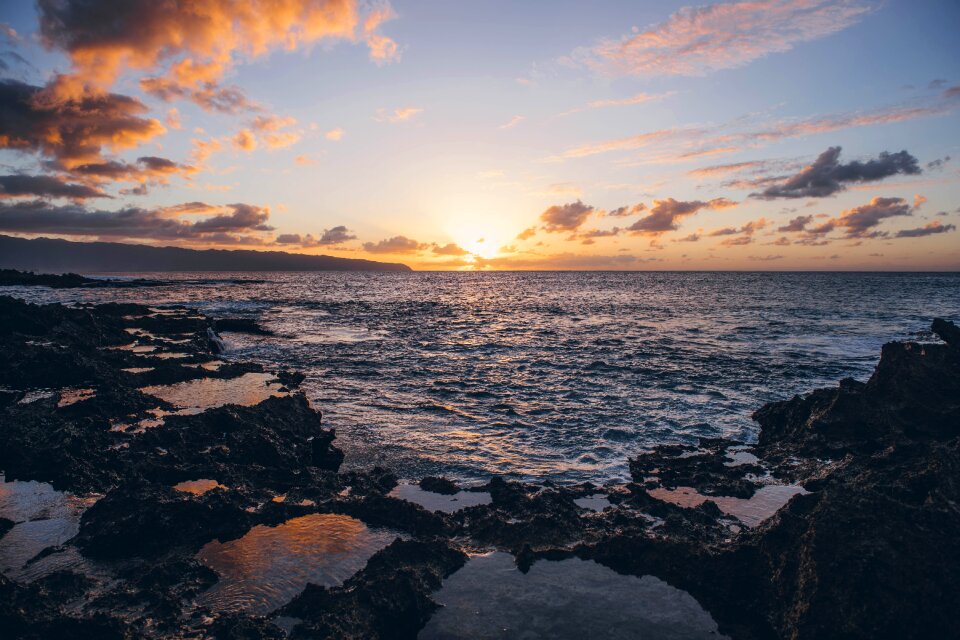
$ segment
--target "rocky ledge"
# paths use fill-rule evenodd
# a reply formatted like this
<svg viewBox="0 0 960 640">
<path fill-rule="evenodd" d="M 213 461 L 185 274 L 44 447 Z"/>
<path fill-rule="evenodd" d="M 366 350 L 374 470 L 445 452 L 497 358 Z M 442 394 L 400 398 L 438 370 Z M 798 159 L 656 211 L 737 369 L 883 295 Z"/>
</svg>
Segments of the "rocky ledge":
<svg viewBox="0 0 960 640">
<path fill-rule="evenodd" d="M 640 452 L 630 463 L 632 481 L 608 486 L 538 486 L 494 478 L 482 486 L 462 487 L 445 477 L 402 483 L 387 469 L 343 472 L 334 435 L 297 387 L 304 377 L 293 371 L 267 372 L 257 365 L 219 359 L 218 322 L 184 307 L 30 305 L 13 298 L 0 301 L 0 465 L 6 480 L 0 486 L 0 629 L 13 638 L 415 638 L 437 613 L 436 591 L 480 551 L 509 552 L 522 573 L 541 563 L 573 558 L 599 563 L 623 575 L 654 576 L 692 595 L 716 621 L 718 632 L 734 638 L 956 637 L 960 629 L 952 606 L 960 592 L 960 508 L 960 329 L 939 319 L 932 329 L 943 341 L 887 343 L 873 377 L 766 405 L 753 415 L 762 428 L 756 445 L 714 439 Z M 236 603 L 237 588 L 276 567 L 269 563 L 278 540 L 296 542 L 297 553 L 340 558 L 327 574 L 273 587 L 262 600 Z M 227 322 L 219 330 L 260 332 L 253 322 Z M 281 567 L 284 576 L 297 573 L 297 565 Z"/>
</svg>

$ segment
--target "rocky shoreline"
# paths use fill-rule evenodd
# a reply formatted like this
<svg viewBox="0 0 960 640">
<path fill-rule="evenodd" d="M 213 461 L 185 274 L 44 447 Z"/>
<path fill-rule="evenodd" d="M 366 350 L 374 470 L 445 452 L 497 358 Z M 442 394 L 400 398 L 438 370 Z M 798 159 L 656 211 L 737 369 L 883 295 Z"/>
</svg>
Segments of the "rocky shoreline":
<svg viewBox="0 0 960 640">
<path fill-rule="evenodd" d="M 12 638 L 415 638 L 437 612 L 437 591 L 480 552 L 510 552 L 519 571 L 575 558 L 596 563 L 625 576 L 653 576 L 693 596 L 716 622 L 716 632 L 734 638 L 957 637 L 960 626 L 951 606 L 960 592 L 960 545 L 960 329 L 940 319 L 931 328 L 943 341 L 888 343 L 870 381 L 842 380 L 838 386 L 764 406 L 753 415 L 762 428 L 756 445 L 706 438 L 697 446 L 670 445 L 639 453 L 630 463 L 632 482 L 615 485 L 538 486 L 494 478 L 482 486 L 462 487 L 442 477 L 403 483 L 387 469 L 343 472 L 335 436 L 298 388 L 304 376 L 292 371 L 269 372 L 254 364 L 220 360 L 219 331 L 261 332 L 254 322 L 211 319 L 184 307 L 31 305 L 8 296 L 0 301 L 0 462 L 5 477 L 0 496 L 0 627 Z M 254 567 L 281 534 L 311 544 L 319 534 L 341 542 L 328 553 L 344 559 L 323 586 L 310 579 L 271 593 L 257 606 L 220 606 L 212 594 L 228 587 L 230 563 Z M 52 534 L 37 523 L 64 522 Z"/>
</svg>

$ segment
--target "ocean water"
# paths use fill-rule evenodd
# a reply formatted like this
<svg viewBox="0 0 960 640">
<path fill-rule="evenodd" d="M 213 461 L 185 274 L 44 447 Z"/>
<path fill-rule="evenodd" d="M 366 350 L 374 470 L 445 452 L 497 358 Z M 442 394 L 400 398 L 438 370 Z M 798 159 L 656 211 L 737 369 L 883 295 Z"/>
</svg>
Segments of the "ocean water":
<svg viewBox="0 0 960 640">
<path fill-rule="evenodd" d="M 170 287 L 135 289 L 53 290 L 42 288 L 0 288 L 3 292 L 36 301 L 130 301 L 154 304 L 187 304 L 213 316 L 252 316 L 277 333 L 273 338 L 226 333 L 227 357 L 295 367 L 309 375 L 303 387 L 347 453 L 347 466 L 387 465 L 407 479 L 440 474 L 471 481 L 496 473 L 537 480 L 602 482 L 625 477 L 630 454 L 661 442 L 693 442 L 700 436 L 725 436 L 750 441 L 758 432 L 749 415 L 762 404 L 835 383 L 846 376 L 866 380 L 877 362 L 882 344 L 895 339 L 933 339 L 926 332 L 934 315 L 960 320 L 960 274 L 582 272 L 502 273 L 340 273 L 138 274 L 187 281 Z"/>
</svg>

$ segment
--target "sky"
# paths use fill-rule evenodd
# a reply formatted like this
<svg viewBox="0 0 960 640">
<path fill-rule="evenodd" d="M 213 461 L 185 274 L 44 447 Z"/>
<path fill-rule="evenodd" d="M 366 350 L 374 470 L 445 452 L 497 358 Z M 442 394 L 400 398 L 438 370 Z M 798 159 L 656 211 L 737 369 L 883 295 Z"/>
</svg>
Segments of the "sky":
<svg viewBox="0 0 960 640">
<path fill-rule="evenodd" d="M 955 0 L 760 0 L 693 5 L 665 0 L 592 2 L 284 0 L 171 0 L 41 0 L 2 3 L 0 19 L 0 234 L 175 246 L 278 250 L 402 262 L 418 269 L 958 270 L 960 266 L 960 6 Z"/>
</svg>

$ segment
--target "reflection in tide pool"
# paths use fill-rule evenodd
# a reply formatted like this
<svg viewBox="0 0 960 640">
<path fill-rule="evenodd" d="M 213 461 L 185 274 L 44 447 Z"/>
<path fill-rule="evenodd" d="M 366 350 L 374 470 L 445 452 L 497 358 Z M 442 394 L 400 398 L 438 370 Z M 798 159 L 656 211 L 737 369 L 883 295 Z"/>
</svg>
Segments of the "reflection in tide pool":
<svg viewBox="0 0 960 640">
<path fill-rule="evenodd" d="M 654 638 L 667 640 L 720 638 L 716 623 L 692 596 L 653 576 L 624 576 L 594 562 L 575 559 L 536 562 L 527 574 L 520 573 L 509 554 L 497 552 L 473 558 L 460 570 L 452 575 L 432 598 L 442 605 L 418 636 L 419 640 L 534 638 L 576 639 L 589 638 L 619 639 Z"/>
<path fill-rule="evenodd" d="M 722 512 L 736 517 L 749 527 L 754 527 L 771 517 L 795 495 L 809 493 L 800 485 L 769 485 L 760 488 L 748 499 L 726 496 L 706 496 L 689 487 L 679 487 L 675 489 L 658 488 L 648 491 L 652 497 L 687 508 L 694 508 L 709 500 L 717 504 Z"/>
<path fill-rule="evenodd" d="M 270 373 L 248 373 L 236 378 L 228 379 L 204 378 L 168 385 L 151 386 L 140 389 L 143 393 L 159 398 L 176 406 L 186 413 L 197 413 L 208 409 L 230 404 L 248 406 L 256 405 L 272 396 L 283 396 L 287 393 L 280 391 L 281 384 Z"/>
<path fill-rule="evenodd" d="M 369 528 L 359 520 L 343 515 L 313 514 L 292 519 L 275 527 L 256 526 L 241 538 L 223 543 L 215 540 L 204 546 L 197 555 L 198 559 L 218 573 L 221 580 L 198 598 L 197 604 L 215 611 L 243 611 L 260 615 L 268 613 L 287 603 L 310 583 L 328 587 L 338 585 L 362 568 L 372 555 L 389 544 L 397 535 L 391 531 Z"/>
<path fill-rule="evenodd" d="M 197 480 L 184 481 L 174 485 L 173 488 L 178 491 L 195 495 L 202 495 L 214 489 L 220 488 L 225 489 L 226 487 L 215 480 L 211 479 L 199 479 Z"/>
<path fill-rule="evenodd" d="M 65 568 L 61 554 L 54 554 L 28 567 L 27 562 L 48 547 L 61 545 L 78 533 L 80 519 L 83 511 L 96 501 L 96 497 L 83 498 L 55 490 L 50 484 L 31 481 L 18 481 L 6 482 L 0 474 L 0 516 L 16 523 L 0 540 L 0 573 L 15 579 L 28 581 L 57 569 Z M 77 554 L 68 554 L 70 559 L 64 564 L 71 565 L 79 561 Z"/>
<path fill-rule="evenodd" d="M 406 483 L 400 483 L 388 494 L 393 497 L 417 504 L 431 511 L 441 511 L 447 513 L 452 513 L 468 507 L 491 503 L 491 495 L 486 492 L 480 492 L 460 491 L 455 494 L 447 495 L 424 490 L 417 485 Z"/>
</svg>

